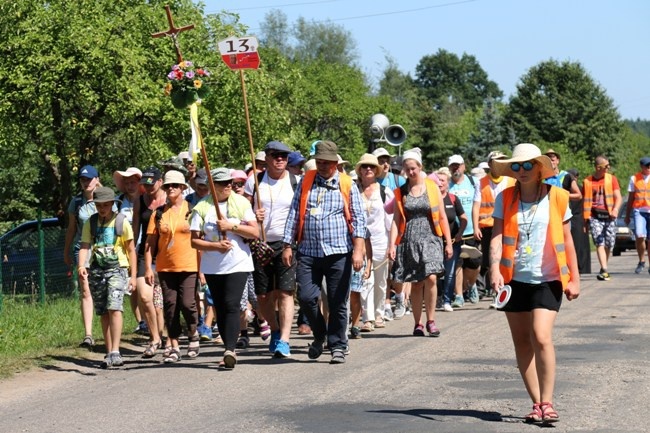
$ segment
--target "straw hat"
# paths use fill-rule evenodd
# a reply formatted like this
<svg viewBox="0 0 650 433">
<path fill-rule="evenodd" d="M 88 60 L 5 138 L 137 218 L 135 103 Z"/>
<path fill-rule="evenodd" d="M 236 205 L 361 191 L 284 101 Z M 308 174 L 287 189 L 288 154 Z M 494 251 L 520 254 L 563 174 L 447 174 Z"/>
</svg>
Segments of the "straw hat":
<svg viewBox="0 0 650 433">
<path fill-rule="evenodd" d="M 133 176 L 137 177 L 138 181 L 142 178 L 142 171 L 135 167 L 130 167 L 125 171 L 115 171 L 113 174 L 113 181 L 117 188 L 120 192 L 125 193 L 125 189 L 124 182 L 125 178 L 133 177 Z"/>
<path fill-rule="evenodd" d="M 362 155 L 361 159 L 357 162 L 355 166 L 355 172 L 360 178 L 361 174 L 361 165 L 372 165 L 375 167 L 374 172 L 376 177 L 380 175 L 384 171 L 380 167 L 378 162 L 378 158 L 372 154 L 367 153 Z"/>
<path fill-rule="evenodd" d="M 520 163 L 533 160 L 539 163 L 541 167 L 541 178 L 545 179 L 549 177 L 556 176 L 549 157 L 542 154 L 540 150 L 536 145 L 529 143 L 523 143 L 517 145 L 514 147 L 512 157 L 508 159 L 498 159 L 492 160 L 492 170 L 495 176 L 506 176 L 515 177 L 516 173 L 510 167 L 512 163 L 518 162 Z"/>
<path fill-rule="evenodd" d="M 188 188 L 186 183 L 184 174 L 182 172 L 175 170 L 169 170 L 164 174 L 164 178 L 163 185 L 174 184 L 178 184 L 183 186 L 183 189 Z"/>
</svg>

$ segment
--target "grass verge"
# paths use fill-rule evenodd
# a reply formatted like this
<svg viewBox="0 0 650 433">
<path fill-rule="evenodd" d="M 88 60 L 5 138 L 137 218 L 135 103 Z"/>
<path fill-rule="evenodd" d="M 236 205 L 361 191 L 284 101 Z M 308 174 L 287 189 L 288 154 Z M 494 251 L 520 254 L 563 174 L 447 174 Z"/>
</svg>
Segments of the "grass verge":
<svg viewBox="0 0 650 433">
<path fill-rule="evenodd" d="M 50 300 L 44 305 L 28 303 L 22 300 L 5 297 L 2 312 L 0 316 L 0 379 L 10 377 L 16 373 L 56 362 L 54 357 L 71 356 L 81 356 L 86 350 L 77 348 L 84 335 L 79 300 L 72 298 L 59 298 Z M 124 329 L 131 330 L 135 328 L 136 324 L 126 297 L 125 299 Z M 96 341 L 102 339 L 99 317 L 94 317 L 93 328 L 93 336 Z"/>
</svg>

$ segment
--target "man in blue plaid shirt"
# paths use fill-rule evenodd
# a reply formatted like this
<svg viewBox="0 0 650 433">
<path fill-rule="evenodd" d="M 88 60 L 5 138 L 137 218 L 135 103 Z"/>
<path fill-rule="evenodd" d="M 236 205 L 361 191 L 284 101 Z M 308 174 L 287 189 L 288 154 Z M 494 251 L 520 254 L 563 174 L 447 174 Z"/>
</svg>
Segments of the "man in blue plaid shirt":
<svg viewBox="0 0 650 433">
<path fill-rule="evenodd" d="M 299 290 L 299 302 L 309 321 L 315 338 L 309 348 L 308 357 L 315 360 L 322 354 L 326 336 L 332 356 L 331 364 L 345 363 L 345 353 L 347 349 L 347 332 L 348 315 L 347 300 L 349 296 L 351 270 L 359 271 L 363 265 L 364 247 L 364 238 L 366 234 L 366 219 L 359 190 L 354 186 L 350 177 L 337 171 L 338 151 L 336 144 L 329 141 L 321 141 L 316 144 L 316 170 L 305 174 L 295 193 L 285 227 L 283 258 L 284 264 L 290 264 L 293 257 L 293 246 L 297 243 L 297 270 L 296 279 Z M 325 279 L 329 312 L 328 323 L 326 324 L 318 303 L 323 277 Z"/>
</svg>

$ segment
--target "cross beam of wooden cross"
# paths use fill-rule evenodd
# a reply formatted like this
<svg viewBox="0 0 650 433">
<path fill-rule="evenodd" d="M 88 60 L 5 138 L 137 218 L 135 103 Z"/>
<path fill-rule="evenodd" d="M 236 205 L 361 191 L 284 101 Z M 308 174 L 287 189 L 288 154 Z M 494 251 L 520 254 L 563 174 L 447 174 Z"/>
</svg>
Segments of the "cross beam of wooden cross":
<svg viewBox="0 0 650 433">
<path fill-rule="evenodd" d="M 166 13 L 169 25 L 170 26 L 168 30 L 152 34 L 152 38 L 158 38 L 166 36 L 170 36 L 174 44 L 175 49 L 177 56 L 177 60 L 180 64 L 183 60 L 177 36 L 179 33 L 195 28 L 194 24 L 179 27 L 175 27 L 173 19 L 169 5 L 165 5 Z"/>
</svg>

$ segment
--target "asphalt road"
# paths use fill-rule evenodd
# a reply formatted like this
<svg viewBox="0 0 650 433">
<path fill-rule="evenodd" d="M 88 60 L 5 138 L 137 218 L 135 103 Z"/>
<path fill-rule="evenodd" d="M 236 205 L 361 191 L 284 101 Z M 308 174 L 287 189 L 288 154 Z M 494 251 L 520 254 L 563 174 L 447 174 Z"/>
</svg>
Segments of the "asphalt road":
<svg viewBox="0 0 650 433">
<path fill-rule="evenodd" d="M 139 358 L 142 347 L 127 345 L 123 351 L 126 363 L 122 369 L 106 371 L 97 368 L 101 354 L 89 354 L 83 359 L 61 359 L 55 366 L 19 375 L 11 380 L 0 382 L 0 432 L 149 432 L 255 431 L 274 432 L 515 432 L 536 431 L 541 427 L 522 423 L 522 417 L 531 407 L 514 361 L 514 354 L 504 314 L 489 309 L 487 300 L 450 313 L 436 313 L 442 335 L 438 338 L 412 338 L 412 316 L 389 323 L 387 327 L 351 341 L 351 352 L 345 365 L 330 365 L 327 353 L 316 362 L 308 360 L 306 347 L 311 338 L 292 336 L 292 360 L 273 360 L 258 336 L 252 339 L 252 347 L 241 354 L 235 371 L 219 371 L 216 366 L 223 349 L 211 345 L 203 346 L 200 357 L 169 366 L 162 364 L 160 355 L 150 361 Z M 555 404 L 562 420 L 552 428 L 559 432 L 650 432 L 646 406 L 650 395 L 650 274 L 635 275 L 636 253 L 626 252 L 610 261 L 611 282 L 596 281 L 595 274 L 582 276 L 582 296 L 574 302 L 563 301 L 554 334 L 558 365 Z"/>
</svg>

